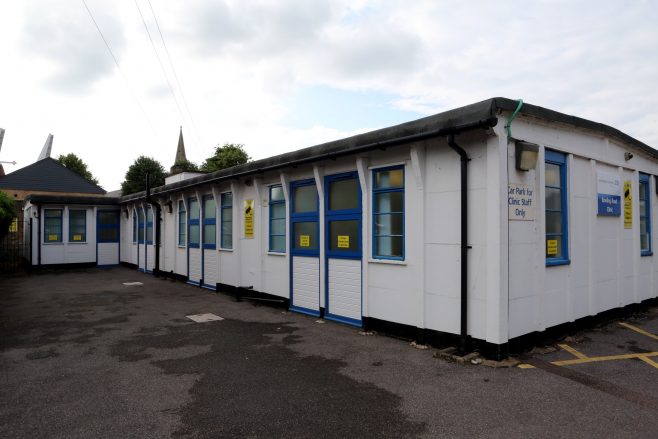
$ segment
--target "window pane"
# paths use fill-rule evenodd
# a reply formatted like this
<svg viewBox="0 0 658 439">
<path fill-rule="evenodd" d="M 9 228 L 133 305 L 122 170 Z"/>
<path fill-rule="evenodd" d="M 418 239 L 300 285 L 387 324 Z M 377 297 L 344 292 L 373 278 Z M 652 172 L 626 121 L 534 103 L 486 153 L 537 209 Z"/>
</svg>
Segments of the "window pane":
<svg viewBox="0 0 658 439">
<path fill-rule="evenodd" d="M 285 204 L 274 204 L 270 205 L 270 217 L 273 219 L 281 219 L 281 218 L 285 219 L 286 215 L 286 209 Z"/>
<path fill-rule="evenodd" d="M 375 189 L 394 188 L 400 188 L 404 186 L 404 177 L 402 169 L 390 169 L 392 170 L 375 171 Z"/>
<path fill-rule="evenodd" d="M 119 238 L 118 233 L 119 233 L 118 228 L 112 227 L 103 228 L 99 229 L 99 242 L 117 242 Z"/>
<path fill-rule="evenodd" d="M 232 234 L 232 222 L 230 221 L 223 221 L 221 225 L 221 232 L 223 235 L 230 234 L 228 235 Z"/>
<path fill-rule="evenodd" d="M 555 164 L 549 163 L 545 163 L 545 185 L 547 186 L 560 187 L 560 166 Z"/>
<path fill-rule="evenodd" d="M 222 222 L 232 222 L 232 208 L 222 208 L 222 219 L 221 217 Z"/>
<path fill-rule="evenodd" d="M 646 200 L 646 192 L 647 184 L 643 182 L 640 182 L 639 187 L 639 196 L 641 200 Z"/>
<path fill-rule="evenodd" d="M 403 257 L 403 252 L 402 248 L 403 246 L 403 237 L 377 237 L 376 240 L 376 256 L 391 257 Z"/>
<path fill-rule="evenodd" d="M 645 217 L 647 216 L 646 207 L 646 201 L 642 200 L 641 199 L 639 204 L 640 208 L 640 217 Z"/>
<path fill-rule="evenodd" d="M 139 221 L 140 224 L 143 224 L 144 222 L 144 212 L 142 208 L 138 209 Z"/>
<path fill-rule="evenodd" d="M 286 230 L 286 223 L 285 219 L 273 219 L 271 222 L 270 230 L 270 234 L 275 235 L 284 235 Z"/>
<path fill-rule="evenodd" d="M 299 222 L 293 223 L 293 236 L 294 238 L 293 243 L 295 249 L 304 250 L 318 250 L 318 224 L 314 221 L 310 221 L 308 222 Z"/>
<path fill-rule="evenodd" d="M 216 218 L 216 205 L 213 197 L 210 198 L 206 198 L 204 201 L 204 219 L 212 219 Z"/>
<path fill-rule="evenodd" d="M 385 192 L 383 193 L 375 193 L 375 212 L 378 213 L 399 212 L 403 212 L 404 208 L 403 203 L 403 192 Z"/>
<path fill-rule="evenodd" d="M 281 186 L 273 186 L 272 188 L 271 186 L 270 196 L 270 200 L 273 201 L 282 201 L 284 200 L 284 196 L 283 191 Z"/>
<path fill-rule="evenodd" d="M 189 240 L 190 244 L 193 244 L 198 245 L 199 241 L 199 226 L 197 225 L 190 225 L 189 228 Z"/>
<path fill-rule="evenodd" d="M 69 242 L 86 242 L 86 210 L 69 210 Z"/>
<path fill-rule="evenodd" d="M 403 235 L 403 214 L 382 214 L 378 215 L 375 215 L 375 230 L 374 232 L 376 236 L 383 235 Z"/>
<path fill-rule="evenodd" d="M 151 223 L 148 223 L 147 225 L 146 236 L 146 240 L 149 242 L 153 242 L 153 227 Z"/>
<path fill-rule="evenodd" d="M 98 216 L 99 224 L 102 225 L 109 225 L 118 224 L 118 213 L 116 212 L 101 211 Z"/>
<path fill-rule="evenodd" d="M 204 225 L 204 231 L 203 240 L 204 244 L 208 244 L 215 245 L 216 243 L 216 225 L 214 224 L 208 224 Z"/>
<path fill-rule="evenodd" d="M 227 249 L 232 249 L 232 234 L 224 233 L 222 236 L 222 242 L 221 247 Z"/>
<path fill-rule="evenodd" d="M 547 236 L 546 241 L 546 258 L 563 258 L 562 241 L 562 236 Z"/>
<path fill-rule="evenodd" d="M 331 251 L 358 252 L 359 250 L 359 220 L 345 220 L 343 221 L 331 221 L 329 227 L 330 239 L 330 244 L 329 246 Z"/>
<path fill-rule="evenodd" d="M 546 189 L 546 209 L 555 210 L 561 210 L 561 189 L 550 188 L 548 186 Z"/>
<path fill-rule="evenodd" d="M 144 229 L 143 224 L 142 222 L 138 228 L 138 239 L 141 243 L 142 242 L 144 241 Z"/>
<path fill-rule="evenodd" d="M 562 233 L 562 217 L 561 212 L 546 212 L 546 234 L 557 233 Z"/>
<path fill-rule="evenodd" d="M 232 198 L 232 193 L 228 192 L 230 193 L 225 193 L 221 194 L 221 206 L 223 207 L 232 206 L 233 196 Z"/>
<path fill-rule="evenodd" d="M 312 212 L 317 212 L 318 208 L 317 195 L 316 187 L 313 185 L 308 186 L 303 186 L 294 188 L 293 203 L 293 208 L 295 213 Z"/>
<path fill-rule="evenodd" d="M 285 240 L 285 236 L 271 236 L 270 239 L 270 250 L 272 251 L 281 252 L 285 252 L 286 248 Z"/>
<path fill-rule="evenodd" d="M 329 187 L 329 210 L 334 210 L 359 209 L 359 183 L 357 179 L 353 178 L 352 179 L 332 181 Z"/>
<path fill-rule="evenodd" d="M 191 220 L 195 220 L 199 219 L 200 214 L 199 211 L 199 205 L 198 201 L 194 200 L 190 200 L 189 205 L 189 217 Z"/>
</svg>

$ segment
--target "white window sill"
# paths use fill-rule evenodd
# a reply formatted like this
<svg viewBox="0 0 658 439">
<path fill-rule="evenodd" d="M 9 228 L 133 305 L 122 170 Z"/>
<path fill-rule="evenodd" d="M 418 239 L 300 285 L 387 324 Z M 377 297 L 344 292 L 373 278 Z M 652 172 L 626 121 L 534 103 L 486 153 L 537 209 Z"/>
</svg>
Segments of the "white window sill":
<svg viewBox="0 0 658 439">
<path fill-rule="evenodd" d="M 219 251 L 226 252 L 233 252 L 234 250 L 235 249 L 221 248 L 216 249 Z"/>
<path fill-rule="evenodd" d="M 287 253 L 285 252 L 275 252 L 269 251 L 268 250 L 267 255 L 276 256 L 287 256 Z"/>
<path fill-rule="evenodd" d="M 44 242 L 43 245 L 64 245 L 64 243 L 62 242 Z"/>
<path fill-rule="evenodd" d="M 373 263 L 382 264 L 393 265 L 408 266 L 407 261 L 401 260 L 397 260 L 377 259 L 368 259 L 368 263 Z"/>
<path fill-rule="evenodd" d="M 67 244 L 72 245 L 85 245 L 89 243 L 87 242 L 78 242 L 71 241 L 67 242 Z"/>
<path fill-rule="evenodd" d="M 186 249 L 187 247 L 186 246 L 182 246 L 180 245 L 176 247 L 179 249 Z"/>
</svg>

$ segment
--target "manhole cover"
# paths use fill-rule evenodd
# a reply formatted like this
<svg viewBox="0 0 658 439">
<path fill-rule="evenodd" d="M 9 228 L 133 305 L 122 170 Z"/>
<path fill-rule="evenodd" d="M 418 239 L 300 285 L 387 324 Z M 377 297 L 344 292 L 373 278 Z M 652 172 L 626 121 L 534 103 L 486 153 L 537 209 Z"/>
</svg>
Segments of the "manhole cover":
<svg viewBox="0 0 658 439">
<path fill-rule="evenodd" d="M 205 313 L 203 314 L 190 315 L 186 316 L 186 317 L 198 323 L 210 322 L 211 321 L 219 321 L 224 320 L 223 318 L 211 313 Z"/>
</svg>

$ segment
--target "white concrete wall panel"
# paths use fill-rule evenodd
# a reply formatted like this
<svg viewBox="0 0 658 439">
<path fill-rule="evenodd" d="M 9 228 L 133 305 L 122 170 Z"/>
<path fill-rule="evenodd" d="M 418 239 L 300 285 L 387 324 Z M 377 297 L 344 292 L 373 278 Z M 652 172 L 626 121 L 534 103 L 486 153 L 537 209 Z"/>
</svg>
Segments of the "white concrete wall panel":
<svg viewBox="0 0 658 439">
<path fill-rule="evenodd" d="M 218 261 L 219 259 L 218 252 L 213 249 L 205 249 L 204 252 L 204 269 L 203 278 L 204 284 L 208 286 L 215 287 L 216 283 L 219 282 L 219 265 Z"/>
<path fill-rule="evenodd" d="M 292 306 L 318 311 L 319 307 L 320 281 L 320 261 L 318 257 L 312 257 L 292 256 Z"/>
<path fill-rule="evenodd" d="M 155 266 L 155 245 L 147 245 L 147 249 L 146 268 L 149 271 L 153 271 Z"/>
<path fill-rule="evenodd" d="M 145 244 L 137 244 L 138 250 L 138 268 L 142 270 L 144 270 L 146 266 L 146 248 Z"/>
<path fill-rule="evenodd" d="M 357 320 L 361 320 L 361 293 L 362 289 L 361 274 L 361 260 L 336 259 L 328 258 L 328 301 L 327 308 L 329 313 L 335 315 Z"/>
<path fill-rule="evenodd" d="M 202 271 L 201 260 L 201 250 L 198 248 L 189 248 L 189 281 L 196 282 L 200 282 L 202 276 L 201 269 Z"/>
<path fill-rule="evenodd" d="M 184 247 L 176 247 L 175 252 L 175 267 L 174 271 L 175 273 L 183 276 L 187 276 L 187 249 Z"/>
<path fill-rule="evenodd" d="M 97 265 L 115 265 L 119 263 L 119 243 L 98 243 L 98 256 Z"/>
</svg>

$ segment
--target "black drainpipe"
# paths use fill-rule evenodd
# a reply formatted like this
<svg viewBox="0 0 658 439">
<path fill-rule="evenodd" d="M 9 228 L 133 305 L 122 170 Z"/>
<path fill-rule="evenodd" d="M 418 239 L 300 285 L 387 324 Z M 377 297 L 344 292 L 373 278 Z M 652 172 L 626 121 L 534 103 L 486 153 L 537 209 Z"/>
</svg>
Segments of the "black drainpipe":
<svg viewBox="0 0 658 439">
<path fill-rule="evenodd" d="M 150 181 L 148 173 L 146 179 L 146 194 L 145 201 L 151 205 L 155 206 L 154 222 L 157 227 L 154 232 L 155 236 L 155 261 L 153 273 L 158 278 L 160 270 L 160 252 L 161 236 L 160 232 L 161 224 L 161 206 L 155 199 L 151 198 L 150 191 Z M 146 270 L 146 264 L 145 267 Z"/>
<path fill-rule="evenodd" d="M 448 143 L 451 148 L 460 155 L 461 169 L 461 269 L 461 300 L 460 323 L 460 340 L 458 350 L 461 356 L 468 350 L 469 340 L 467 325 L 467 313 L 468 309 L 467 296 L 468 287 L 467 283 L 468 269 L 468 207 L 467 164 L 470 160 L 462 147 L 455 143 L 454 134 L 450 134 L 447 138 Z"/>
</svg>

